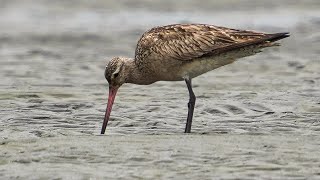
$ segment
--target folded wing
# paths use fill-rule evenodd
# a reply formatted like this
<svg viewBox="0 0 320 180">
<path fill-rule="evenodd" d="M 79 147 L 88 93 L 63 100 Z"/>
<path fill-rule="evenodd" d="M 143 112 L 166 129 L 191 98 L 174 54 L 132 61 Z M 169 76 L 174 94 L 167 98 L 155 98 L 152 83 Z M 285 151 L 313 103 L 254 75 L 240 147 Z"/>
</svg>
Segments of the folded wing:
<svg viewBox="0 0 320 180">
<path fill-rule="evenodd" d="M 153 28 L 143 34 L 137 45 L 135 55 L 135 59 L 139 65 L 139 61 L 152 60 L 161 58 L 162 59 L 168 59 L 186 61 L 194 59 L 203 56 L 210 55 L 214 55 L 246 46 L 267 43 L 289 36 L 287 33 L 268 34 L 259 32 L 239 30 L 210 25 L 200 24 L 177 24 L 175 25 L 171 25 Z"/>
</svg>

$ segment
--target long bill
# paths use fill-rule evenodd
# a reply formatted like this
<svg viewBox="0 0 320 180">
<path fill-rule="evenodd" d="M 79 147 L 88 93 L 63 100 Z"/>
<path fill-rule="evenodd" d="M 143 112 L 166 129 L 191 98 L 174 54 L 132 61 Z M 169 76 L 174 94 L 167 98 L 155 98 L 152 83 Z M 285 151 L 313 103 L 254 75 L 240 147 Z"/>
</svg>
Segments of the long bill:
<svg viewBox="0 0 320 180">
<path fill-rule="evenodd" d="M 104 119 L 101 131 L 101 134 L 104 134 L 110 117 L 111 112 L 115 97 L 116 97 L 116 94 L 119 87 L 117 87 L 109 86 L 109 93 L 108 102 L 106 110 Z"/>
</svg>

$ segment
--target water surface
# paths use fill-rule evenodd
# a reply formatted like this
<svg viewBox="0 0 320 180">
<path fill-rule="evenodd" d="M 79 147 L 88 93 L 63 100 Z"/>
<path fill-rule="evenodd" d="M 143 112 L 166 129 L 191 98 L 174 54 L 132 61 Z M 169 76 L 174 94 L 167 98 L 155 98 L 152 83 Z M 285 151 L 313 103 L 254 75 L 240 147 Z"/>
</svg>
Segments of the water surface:
<svg viewBox="0 0 320 180">
<path fill-rule="evenodd" d="M 281 1 L 222 1 L 195 3 L 195 1 L 187 0 L 182 3 L 167 1 L 97 1 L 93 2 L 81 1 L 33 1 L 2 1 L 0 15 L 0 139 L 0 177 L 7 179 L 71 179 L 107 178 L 154 179 L 231 179 L 235 178 L 260 179 L 320 179 L 320 134 L 320 61 L 319 57 L 320 37 L 320 4 L 315 0 L 293 3 L 289 0 Z M 192 133 L 187 135 L 183 133 L 187 114 L 188 92 L 184 82 L 160 82 L 147 86 L 126 84 L 119 91 L 105 136 L 99 135 L 107 99 L 108 84 L 103 75 L 105 64 L 111 57 L 119 55 L 132 57 L 137 40 L 144 31 L 154 26 L 184 22 L 194 22 L 273 32 L 289 31 L 292 36 L 282 41 L 282 46 L 269 49 L 259 55 L 241 60 L 233 64 L 205 74 L 193 80 L 194 90 L 198 98 L 196 104 Z"/>
</svg>

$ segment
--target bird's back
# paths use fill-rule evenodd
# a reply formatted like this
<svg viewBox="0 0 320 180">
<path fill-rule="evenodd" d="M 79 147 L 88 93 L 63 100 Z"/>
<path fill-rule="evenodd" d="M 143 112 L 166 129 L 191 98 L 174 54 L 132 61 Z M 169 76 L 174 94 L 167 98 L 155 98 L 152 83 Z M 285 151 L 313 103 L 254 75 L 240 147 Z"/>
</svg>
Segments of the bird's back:
<svg viewBox="0 0 320 180">
<path fill-rule="evenodd" d="M 135 62 L 141 71 L 149 71 L 158 76 L 162 76 L 162 80 L 181 80 L 181 76 L 185 76 L 190 70 L 199 72 L 193 74 L 198 75 L 226 64 L 232 63 L 235 59 L 255 54 L 262 48 L 276 45 L 272 42 L 289 36 L 288 33 L 282 33 L 270 34 L 258 32 L 233 29 L 211 25 L 199 24 L 175 24 L 166 26 L 156 27 L 144 33 L 138 42 L 135 54 Z M 212 64 L 210 68 L 208 64 Z M 205 67 L 203 71 L 201 67 Z"/>
</svg>

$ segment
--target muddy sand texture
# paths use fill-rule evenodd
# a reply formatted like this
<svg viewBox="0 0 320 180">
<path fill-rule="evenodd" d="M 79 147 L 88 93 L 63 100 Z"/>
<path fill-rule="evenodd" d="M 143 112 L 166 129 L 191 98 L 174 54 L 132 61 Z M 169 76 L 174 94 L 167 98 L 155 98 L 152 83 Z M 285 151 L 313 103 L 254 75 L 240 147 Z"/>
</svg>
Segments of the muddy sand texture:
<svg viewBox="0 0 320 180">
<path fill-rule="evenodd" d="M 239 178 L 260 179 L 320 179 L 320 58 L 320 21 L 319 0 L 310 0 L 299 3 L 287 0 L 281 1 L 204 1 L 200 4 L 190 0 L 182 2 L 162 1 L 93 1 L 0 1 L 0 78 L 0 177 L 6 179 L 53 179 L 121 178 L 140 179 L 217 179 Z M 235 63 L 205 74 L 193 80 L 194 88 L 197 98 L 192 133 L 188 135 L 183 133 L 187 114 L 188 92 L 184 82 L 159 82 L 149 86 L 123 85 L 118 94 L 105 136 L 99 136 L 106 104 L 108 84 L 103 75 L 105 64 L 113 56 L 133 56 L 136 42 L 144 31 L 154 26 L 188 22 L 208 23 L 237 28 L 274 32 L 290 31 L 291 37 L 281 41 L 282 46 L 269 49 L 258 55 L 243 59 Z"/>
</svg>

